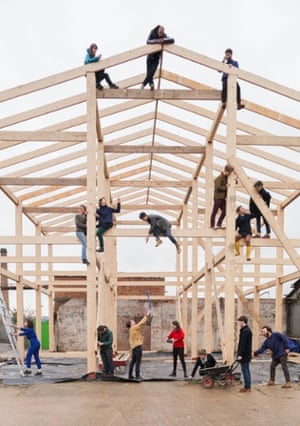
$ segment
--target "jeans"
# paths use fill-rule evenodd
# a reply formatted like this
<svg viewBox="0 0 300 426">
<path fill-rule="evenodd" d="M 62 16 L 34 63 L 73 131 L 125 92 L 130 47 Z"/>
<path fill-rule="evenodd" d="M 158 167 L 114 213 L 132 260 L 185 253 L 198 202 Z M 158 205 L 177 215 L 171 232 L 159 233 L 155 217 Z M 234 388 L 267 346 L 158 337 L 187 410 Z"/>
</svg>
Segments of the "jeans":
<svg viewBox="0 0 300 426">
<path fill-rule="evenodd" d="M 223 80 L 222 81 L 222 93 L 221 98 L 223 103 L 226 103 L 227 99 L 227 78 Z M 239 84 L 237 82 L 237 88 L 236 92 L 237 104 L 240 104 L 241 102 L 241 92 Z"/>
<path fill-rule="evenodd" d="M 186 374 L 186 364 L 184 358 L 184 347 L 178 348 L 174 348 L 173 346 L 173 373 L 177 374 L 176 373 L 177 367 L 177 360 L 178 356 L 179 356 L 182 366 L 184 374 L 185 376 Z"/>
<path fill-rule="evenodd" d="M 39 357 L 40 343 L 38 342 L 35 344 L 30 345 L 30 346 L 26 355 L 26 368 L 30 369 L 31 367 L 31 360 L 32 356 L 34 356 L 38 369 L 41 369 L 41 362 Z"/>
<path fill-rule="evenodd" d="M 154 228 L 153 233 L 154 237 L 157 239 L 159 239 L 161 234 L 164 236 L 168 237 L 168 238 L 177 248 L 178 244 L 177 241 L 173 236 L 171 233 L 171 227 L 168 227 L 164 233 L 162 233 L 156 228 Z"/>
<path fill-rule="evenodd" d="M 76 231 L 76 235 L 79 240 L 80 240 L 82 247 L 81 256 L 82 260 L 86 260 L 87 258 L 86 250 L 87 248 L 86 234 L 85 236 L 84 232 Z"/>
<path fill-rule="evenodd" d="M 114 370 L 113 356 L 113 351 L 111 347 L 109 348 L 100 350 L 101 360 L 102 358 L 103 368 L 104 372 L 108 374 L 111 373 L 113 374 Z"/>
<path fill-rule="evenodd" d="M 114 225 L 111 223 L 109 223 L 105 224 L 105 222 L 102 226 L 101 224 L 97 231 L 97 234 L 96 234 L 99 240 L 99 245 L 101 249 L 104 249 L 104 245 L 103 234 Z"/>
<path fill-rule="evenodd" d="M 241 362 L 241 367 L 243 378 L 244 384 L 244 388 L 246 389 L 250 389 L 251 387 L 251 376 L 250 371 L 249 362 Z"/>
<path fill-rule="evenodd" d="M 160 56 L 156 54 L 155 55 L 151 55 L 151 54 L 147 56 L 146 65 L 147 63 L 147 71 L 146 76 L 143 82 L 144 87 L 145 86 L 148 84 L 150 85 L 154 83 L 153 81 L 153 77 L 158 66 L 160 58 Z"/>
<path fill-rule="evenodd" d="M 271 229 L 269 224 L 261 214 L 257 214 L 256 216 L 255 214 L 256 224 L 256 230 L 259 235 L 261 232 L 261 218 L 263 217 L 264 222 L 266 229 L 266 233 L 269 234 L 271 233 Z"/>
<path fill-rule="evenodd" d="M 142 347 L 141 345 L 136 347 L 132 350 L 132 357 L 129 368 L 129 378 L 132 378 L 133 376 L 133 369 L 135 365 L 135 372 L 136 378 L 140 377 L 140 367 L 142 356 Z"/>
<path fill-rule="evenodd" d="M 270 370 L 270 380 L 275 381 L 275 371 L 278 364 L 281 364 L 282 368 L 286 381 L 287 382 L 291 381 L 290 380 L 290 378 L 289 371 L 287 365 L 287 356 L 285 355 L 277 359 L 273 359 L 271 363 Z"/>
<path fill-rule="evenodd" d="M 219 217 L 217 222 L 217 226 L 220 227 L 222 226 L 222 223 L 226 215 L 226 200 L 224 199 L 215 199 L 214 202 L 213 209 L 211 214 L 210 223 L 211 228 L 214 228 L 215 226 L 215 219 L 218 211 L 220 208 L 221 213 Z"/>
<path fill-rule="evenodd" d="M 100 70 L 95 73 L 96 80 L 96 84 L 100 84 L 103 79 L 105 79 L 108 85 L 111 86 L 112 84 L 112 82 L 108 73 L 105 72 L 105 70 Z"/>
</svg>

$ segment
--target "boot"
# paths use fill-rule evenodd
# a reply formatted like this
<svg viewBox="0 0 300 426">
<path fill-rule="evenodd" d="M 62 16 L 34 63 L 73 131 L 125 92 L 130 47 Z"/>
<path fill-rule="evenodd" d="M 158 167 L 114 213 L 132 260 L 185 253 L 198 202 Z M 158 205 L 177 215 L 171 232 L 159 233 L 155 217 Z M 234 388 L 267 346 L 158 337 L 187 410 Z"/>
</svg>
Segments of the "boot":
<svg viewBox="0 0 300 426">
<path fill-rule="evenodd" d="M 292 386 L 291 382 L 287 381 L 289 382 L 287 382 L 280 387 L 282 388 L 291 388 Z"/>
<path fill-rule="evenodd" d="M 275 385 L 275 381 L 271 379 L 270 379 L 268 383 L 267 384 L 268 386 L 272 386 Z"/>
<path fill-rule="evenodd" d="M 239 256 L 240 254 L 240 243 L 241 242 L 237 241 L 235 243 L 235 256 Z"/>
<path fill-rule="evenodd" d="M 155 247 L 157 247 L 162 244 L 162 241 L 159 237 L 156 241 Z"/>
<path fill-rule="evenodd" d="M 249 261 L 251 260 L 251 246 L 246 246 L 246 260 Z"/>
<path fill-rule="evenodd" d="M 176 377 L 176 371 L 174 371 L 168 376 L 172 377 Z"/>
</svg>

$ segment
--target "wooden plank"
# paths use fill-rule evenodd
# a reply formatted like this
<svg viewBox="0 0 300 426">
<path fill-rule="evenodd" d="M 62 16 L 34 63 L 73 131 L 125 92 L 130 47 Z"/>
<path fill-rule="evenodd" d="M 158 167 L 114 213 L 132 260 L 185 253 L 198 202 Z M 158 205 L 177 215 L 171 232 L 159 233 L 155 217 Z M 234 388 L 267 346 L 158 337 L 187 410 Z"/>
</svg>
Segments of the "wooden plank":
<svg viewBox="0 0 300 426">
<path fill-rule="evenodd" d="M 281 146 L 285 147 L 290 146 L 295 146 L 300 147 L 300 137 L 286 136 L 279 136 L 259 135 L 237 135 L 237 145 L 243 145 L 276 146 Z"/>
<path fill-rule="evenodd" d="M 56 131 L 43 131 L 40 130 L 36 131 L 0 131 L 0 140 L 3 141 L 38 141 L 38 142 L 45 141 L 75 142 L 79 142 L 86 141 L 87 136 L 86 132 Z"/>
<path fill-rule="evenodd" d="M 40 214 L 49 213 L 69 214 L 71 213 L 74 214 L 78 213 L 78 206 L 70 207 L 59 207 L 55 206 L 43 207 L 33 207 L 27 206 L 29 207 L 23 207 L 22 209 L 23 213 L 42 213 Z"/>
<path fill-rule="evenodd" d="M 39 177 L 33 178 L 11 177 L 0 177 L 0 185 L 16 185 L 33 186 L 37 185 L 38 186 L 48 185 L 63 186 L 86 186 L 87 180 L 84 178 L 55 178 Z"/>
<path fill-rule="evenodd" d="M 178 90 L 172 89 L 146 90 L 136 89 L 105 89 L 103 90 L 97 90 L 97 98 L 112 99 L 144 99 L 159 100 L 172 99 L 197 100 L 201 100 L 210 101 L 208 100 L 219 101 L 221 97 L 220 90 L 211 89 L 209 90 L 188 90 L 182 89 Z"/>
<path fill-rule="evenodd" d="M 117 181 L 112 179 L 110 182 L 112 188 L 113 187 L 127 187 L 148 188 L 157 188 L 176 187 L 180 187 L 178 188 L 184 187 L 191 186 L 191 181 L 151 181 L 135 180 L 131 180 Z M 0 185 L 1 183 L 1 177 L 0 179 Z"/>
<path fill-rule="evenodd" d="M 104 145 L 104 151 L 108 153 L 133 153 L 137 154 L 141 153 L 142 154 L 146 153 L 167 154 L 171 154 L 175 155 L 180 154 L 196 154 L 196 153 L 200 154 L 205 152 L 205 146 L 174 146 L 152 145 L 142 145 L 144 146 L 136 145 L 127 145 L 123 146 L 119 145 L 109 146 L 111 145 Z"/>
</svg>

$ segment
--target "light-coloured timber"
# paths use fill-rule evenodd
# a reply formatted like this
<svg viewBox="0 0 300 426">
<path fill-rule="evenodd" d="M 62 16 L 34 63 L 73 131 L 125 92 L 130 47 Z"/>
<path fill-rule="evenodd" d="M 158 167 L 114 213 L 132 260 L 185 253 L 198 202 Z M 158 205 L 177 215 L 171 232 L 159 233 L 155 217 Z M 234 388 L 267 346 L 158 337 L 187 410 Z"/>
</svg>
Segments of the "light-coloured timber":
<svg viewBox="0 0 300 426">
<path fill-rule="evenodd" d="M 24 311 L 23 286 L 33 288 L 36 293 L 36 319 L 41 322 L 41 292 L 49 297 L 50 348 L 55 349 L 53 300 L 59 292 L 87 294 L 87 361 L 89 371 L 96 369 L 95 358 L 96 326 L 100 321 L 109 324 L 117 341 L 117 287 L 129 285 L 126 281 L 118 282 L 118 277 L 145 277 L 145 282 L 133 282 L 138 286 L 151 287 L 153 277 L 163 277 L 165 287 L 173 288 L 174 297 L 159 296 L 156 301 L 172 300 L 176 305 L 176 316 L 181 319 L 189 342 L 185 349 L 195 354 L 199 345 L 214 350 L 211 332 L 213 305 L 217 315 L 219 341 L 225 359 L 231 360 L 236 346 L 235 319 L 235 299 L 238 295 L 238 313 L 250 314 L 254 321 L 253 330 L 256 335 L 262 320 L 258 315 L 260 294 L 265 291 L 276 292 L 275 328 L 281 330 L 283 320 L 283 286 L 299 278 L 299 238 L 287 234 L 283 220 L 287 205 L 291 210 L 300 193 L 300 144 L 299 137 L 300 121 L 286 111 L 296 111 L 300 98 L 299 92 L 241 69 L 231 68 L 219 61 L 176 45 L 157 45 L 139 47 L 90 64 L 0 92 L 0 102 L 19 98 L 25 106 L 29 95 L 34 92 L 39 102 L 30 102 L 31 109 L 16 109 L 0 119 L 1 162 L 0 188 L 15 210 L 15 234 L 0 237 L 0 246 L 8 248 L 8 254 L 0 260 L 9 267 L 0 269 L 2 274 L 16 283 L 18 324 L 22 324 Z M 117 246 L 120 238 L 126 238 L 126 244 L 134 258 L 135 238 L 145 238 L 149 228 L 138 221 L 138 212 L 143 211 L 160 213 L 171 221 L 173 235 L 180 240 L 182 252 L 179 256 L 174 252 L 174 260 L 168 271 L 125 274 L 118 270 Z M 234 229 L 235 209 L 238 204 L 247 206 L 251 195 L 272 226 L 271 239 L 252 239 L 253 258 L 249 263 L 245 258 L 245 247 L 241 243 L 241 256 L 234 257 Z M 226 229 L 216 230 L 210 228 L 210 216 L 214 192 L 214 180 L 228 161 L 235 169 L 228 185 Z M 95 254 L 95 211 L 97 200 L 104 195 L 112 206 L 121 197 L 122 211 L 116 217 L 115 226 L 105 234 L 105 254 Z M 274 110 L 253 102 L 252 93 L 243 101 L 247 111 L 236 111 L 235 99 L 236 79 L 240 82 L 243 94 L 243 80 L 254 86 L 279 94 L 287 108 Z M 97 91 L 93 72 L 132 61 L 134 74 L 118 83 L 120 89 Z M 81 266 L 80 244 L 75 235 L 74 217 L 80 204 L 88 205 L 88 254 L 90 266 Z M 163 50 L 162 61 L 155 75 L 155 91 L 137 89 L 145 76 L 135 59 Z M 216 76 L 215 88 L 189 78 L 189 63 L 210 68 Z M 253 183 L 260 178 L 272 195 L 271 208 L 267 209 L 253 191 Z M 222 108 L 220 100 L 220 75 L 216 71 L 229 73 L 227 108 Z M 176 63 L 186 62 L 185 76 L 164 69 L 166 56 L 171 56 Z M 64 83 L 74 80 L 72 87 L 83 78 L 87 83 L 85 92 L 68 90 L 68 97 L 64 92 Z M 59 96 L 43 101 L 44 89 L 59 86 Z M 24 235 L 23 216 L 27 217 L 34 227 L 33 235 Z M 266 120 L 256 120 L 257 116 L 265 117 L 285 127 L 280 132 Z M 220 315 L 219 297 L 225 297 L 225 321 Z M 197 327 L 204 327 L 205 342 L 198 342 Z M 54 246 L 64 246 L 64 256 L 54 255 Z M 205 296 L 205 308 L 198 311 L 197 298 Z M 119 296 L 126 300 L 146 300 L 145 296 Z M 190 320 L 187 307 L 191 297 L 192 313 Z M 164 256 L 167 243 L 157 250 Z M 59 279 L 62 275 L 71 277 L 67 282 Z M 37 128 L 36 122 L 43 122 L 43 128 Z M 254 305 L 250 298 L 254 293 Z"/>
</svg>

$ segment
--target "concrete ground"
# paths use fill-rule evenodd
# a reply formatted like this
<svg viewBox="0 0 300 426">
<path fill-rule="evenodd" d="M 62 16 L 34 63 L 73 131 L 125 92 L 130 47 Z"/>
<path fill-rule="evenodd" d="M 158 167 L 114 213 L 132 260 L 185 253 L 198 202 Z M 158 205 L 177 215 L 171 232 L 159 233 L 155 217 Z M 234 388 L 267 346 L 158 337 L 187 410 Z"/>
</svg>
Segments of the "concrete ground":
<svg viewBox="0 0 300 426">
<path fill-rule="evenodd" d="M 146 381 L 139 383 L 97 381 L 86 381 L 76 380 L 86 373 L 86 364 L 83 358 L 42 358 L 44 375 L 23 378 L 19 376 L 17 366 L 4 364 L 0 368 L 0 426 L 57 426 L 64 425 L 77 426 L 110 425 L 115 426 L 140 425 L 172 426 L 205 425 L 238 426 L 257 426 L 269 424 L 273 426 L 300 426 L 300 389 L 299 382 L 300 364 L 289 364 L 293 385 L 291 389 L 281 389 L 281 385 L 284 381 L 280 367 L 278 367 L 276 381 L 278 385 L 271 387 L 266 386 L 269 372 L 269 360 L 253 361 L 251 367 L 253 384 L 251 393 L 239 393 L 240 384 L 237 379 L 231 386 L 224 387 L 216 385 L 211 389 L 205 389 L 196 376 L 194 381 L 184 381 L 182 371 L 179 369 L 177 380 L 170 380 L 168 375 L 172 370 L 171 354 L 145 354 L 142 366 L 142 374 Z M 127 377 L 126 371 L 116 373 L 122 377 Z M 188 373 L 192 368 L 192 364 L 188 362 Z M 167 381 L 150 381 L 159 378 Z M 3 353 L 0 346 L 0 359 Z"/>
</svg>

